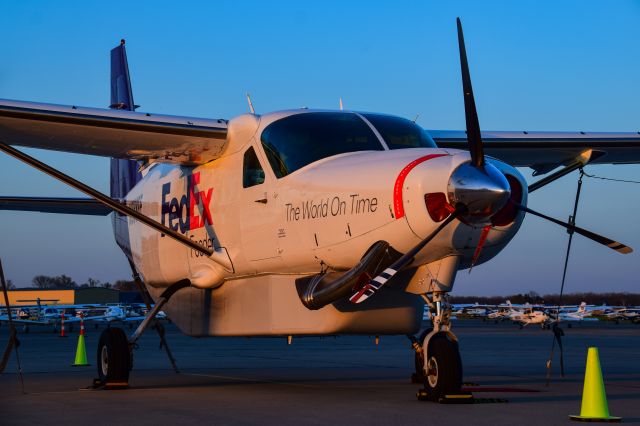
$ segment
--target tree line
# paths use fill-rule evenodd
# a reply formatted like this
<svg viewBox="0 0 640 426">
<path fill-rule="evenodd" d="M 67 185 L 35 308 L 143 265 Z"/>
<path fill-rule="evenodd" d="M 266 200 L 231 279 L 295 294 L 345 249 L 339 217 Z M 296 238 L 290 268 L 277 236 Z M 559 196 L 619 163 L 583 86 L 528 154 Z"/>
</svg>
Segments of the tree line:
<svg viewBox="0 0 640 426">
<path fill-rule="evenodd" d="M 83 283 L 79 284 L 70 277 L 63 275 L 57 276 L 51 276 L 41 275 L 35 276 L 32 280 L 32 287 L 39 289 L 54 289 L 58 290 L 63 289 L 100 288 L 114 289 L 122 291 L 135 291 L 136 289 L 134 281 L 122 280 L 118 280 L 113 283 L 101 281 L 90 277 Z M 9 281 L 14 288 L 16 287 Z"/>
<path fill-rule="evenodd" d="M 588 292 L 564 294 L 560 300 L 560 294 L 550 294 L 540 295 L 534 291 L 524 294 L 516 294 L 505 296 L 491 296 L 487 297 L 477 296 L 457 296 L 453 295 L 449 298 L 451 303 L 460 304 L 471 304 L 476 303 L 490 305 L 496 305 L 503 304 L 506 300 L 510 300 L 513 304 L 523 304 L 528 303 L 532 304 L 563 305 L 578 305 L 583 301 L 590 305 L 629 306 L 640 306 L 640 293 L 618 292 L 612 292 L 600 293 Z"/>
<path fill-rule="evenodd" d="M 541 304 L 554 305 L 558 304 L 567 305 L 578 305 L 583 301 L 591 305 L 630 306 L 640 306 L 640 293 L 616 292 L 596 293 L 592 292 L 564 294 L 561 301 L 559 294 L 550 294 L 540 295 L 534 291 L 525 293 L 502 296 L 467 296 L 453 295 L 449 298 L 451 303 L 460 304 L 471 304 L 476 303 L 490 305 L 499 305 L 508 300 L 515 304 Z M 83 283 L 79 284 L 65 274 L 58 276 L 37 275 L 32 280 L 32 287 L 39 289 L 67 289 L 100 288 L 115 289 L 121 291 L 137 291 L 134 281 L 124 280 L 118 280 L 113 283 L 101 281 L 90 277 Z M 12 290 L 17 288 L 11 280 L 7 280 L 7 289 Z"/>
</svg>

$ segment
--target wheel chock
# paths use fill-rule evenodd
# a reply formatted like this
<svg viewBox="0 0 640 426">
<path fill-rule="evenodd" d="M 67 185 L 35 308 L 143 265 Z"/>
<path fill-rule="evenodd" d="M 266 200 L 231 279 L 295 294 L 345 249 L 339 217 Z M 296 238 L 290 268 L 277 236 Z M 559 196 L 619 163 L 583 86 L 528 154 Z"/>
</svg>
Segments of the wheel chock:
<svg viewBox="0 0 640 426">
<path fill-rule="evenodd" d="M 92 385 L 85 389 L 92 390 L 116 390 L 127 389 L 129 386 L 128 382 L 102 382 L 99 378 L 94 378 Z"/>
<path fill-rule="evenodd" d="M 417 393 L 418 400 L 436 402 L 442 404 L 470 404 L 493 403 L 505 403 L 509 400 L 498 398 L 475 398 L 472 393 L 447 394 L 442 397 L 437 397 L 430 395 L 426 389 L 420 389 Z"/>
</svg>

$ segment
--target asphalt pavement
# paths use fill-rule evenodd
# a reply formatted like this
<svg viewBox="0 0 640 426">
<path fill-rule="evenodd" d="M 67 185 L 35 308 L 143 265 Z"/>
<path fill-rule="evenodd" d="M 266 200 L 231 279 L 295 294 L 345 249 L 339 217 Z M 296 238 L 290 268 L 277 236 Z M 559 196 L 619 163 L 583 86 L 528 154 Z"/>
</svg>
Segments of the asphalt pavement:
<svg viewBox="0 0 640 426">
<path fill-rule="evenodd" d="M 546 386 L 546 366 L 553 334 L 538 327 L 519 328 L 509 323 L 494 324 L 477 320 L 457 320 L 453 328 L 459 338 L 464 370 L 464 381 L 477 386 L 474 395 L 485 400 L 509 400 L 465 405 L 448 405 L 419 401 L 415 395 L 421 386 L 409 383 L 414 361 L 408 338 L 401 336 L 381 336 L 377 346 L 374 336 L 294 337 L 290 346 L 285 338 L 192 338 L 181 335 L 171 324 L 167 328 L 167 339 L 178 363 L 180 374 L 173 372 L 156 334 L 150 330 L 142 338 L 136 351 L 129 390 L 87 390 L 96 374 L 95 353 L 100 330 L 88 327 L 86 339 L 90 367 L 72 367 L 77 343 L 77 329 L 64 339 L 46 329 L 18 335 L 21 341 L 19 351 L 24 380 L 24 394 L 20 383 L 14 353 L 4 375 L 0 375 L 0 411 L 2 424 L 175 424 L 187 421 L 209 424 L 332 424 L 541 425 L 572 424 L 567 415 L 579 414 L 587 347 L 598 346 L 605 381 L 610 413 L 622 417 L 625 424 L 640 423 L 640 324 L 584 323 L 565 330 L 564 345 L 565 378 L 560 377 L 558 351 L 556 346 L 551 384 Z M 8 340 L 7 326 L 0 327 L 0 345 Z"/>
</svg>

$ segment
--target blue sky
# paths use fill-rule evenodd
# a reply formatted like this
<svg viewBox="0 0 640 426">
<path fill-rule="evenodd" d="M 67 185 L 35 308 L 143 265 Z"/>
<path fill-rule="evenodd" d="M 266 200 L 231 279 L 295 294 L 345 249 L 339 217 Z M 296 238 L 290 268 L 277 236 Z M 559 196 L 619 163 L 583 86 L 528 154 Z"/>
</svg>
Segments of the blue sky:
<svg viewBox="0 0 640 426">
<path fill-rule="evenodd" d="M 126 37 L 135 100 L 141 111 L 228 119 L 247 110 L 244 92 L 250 92 L 258 113 L 294 107 L 337 108 L 340 96 L 348 109 L 385 112 L 411 118 L 420 113 L 418 123 L 426 128 L 457 129 L 465 127 L 454 17 L 462 18 L 481 127 L 486 130 L 543 130 L 640 131 L 640 3 L 636 1 L 580 1 L 539 1 L 253 2 L 231 1 L 203 2 L 55 2 L 25 1 L 2 4 L 0 16 L 0 98 L 105 107 L 109 101 L 109 50 Z M 130 277 L 127 262 L 114 243 L 108 218 L 0 212 L 0 252 L 7 277 L 20 286 L 28 285 L 35 274 L 68 274 L 80 283 L 91 277 L 109 281 Z M 576 235 L 566 291 L 640 291 L 640 229 L 636 220 L 640 205 L 640 185 L 586 179 L 577 224 L 636 247 L 634 254 L 622 256 Z M 558 291 L 567 234 L 562 229 L 528 216 L 518 236 L 494 261 L 459 275 L 454 293 L 483 295 L 535 291 L 543 293 Z M 73 196 L 77 193 L 8 157 L 0 157 L 0 195 Z M 30 150 L 33 155 L 108 193 L 108 159 Z M 564 219 L 571 211 L 577 177 L 575 173 L 531 195 L 530 207 Z M 640 166 L 598 166 L 586 171 L 608 177 L 640 180 Z"/>
</svg>

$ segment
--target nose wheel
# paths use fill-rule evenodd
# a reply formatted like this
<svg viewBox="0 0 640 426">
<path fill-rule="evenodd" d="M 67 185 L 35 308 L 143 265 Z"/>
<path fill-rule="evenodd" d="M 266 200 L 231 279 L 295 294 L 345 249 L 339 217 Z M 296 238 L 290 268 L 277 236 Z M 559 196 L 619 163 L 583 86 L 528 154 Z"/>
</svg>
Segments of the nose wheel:
<svg viewBox="0 0 640 426">
<path fill-rule="evenodd" d="M 459 394 L 461 390 L 462 380 L 462 365 L 457 342 L 450 340 L 446 334 L 438 334 L 433 337 L 429 343 L 429 349 L 428 358 L 425 364 L 424 371 L 424 385 L 429 395 L 435 398 L 443 398 L 447 395 Z"/>
</svg>

